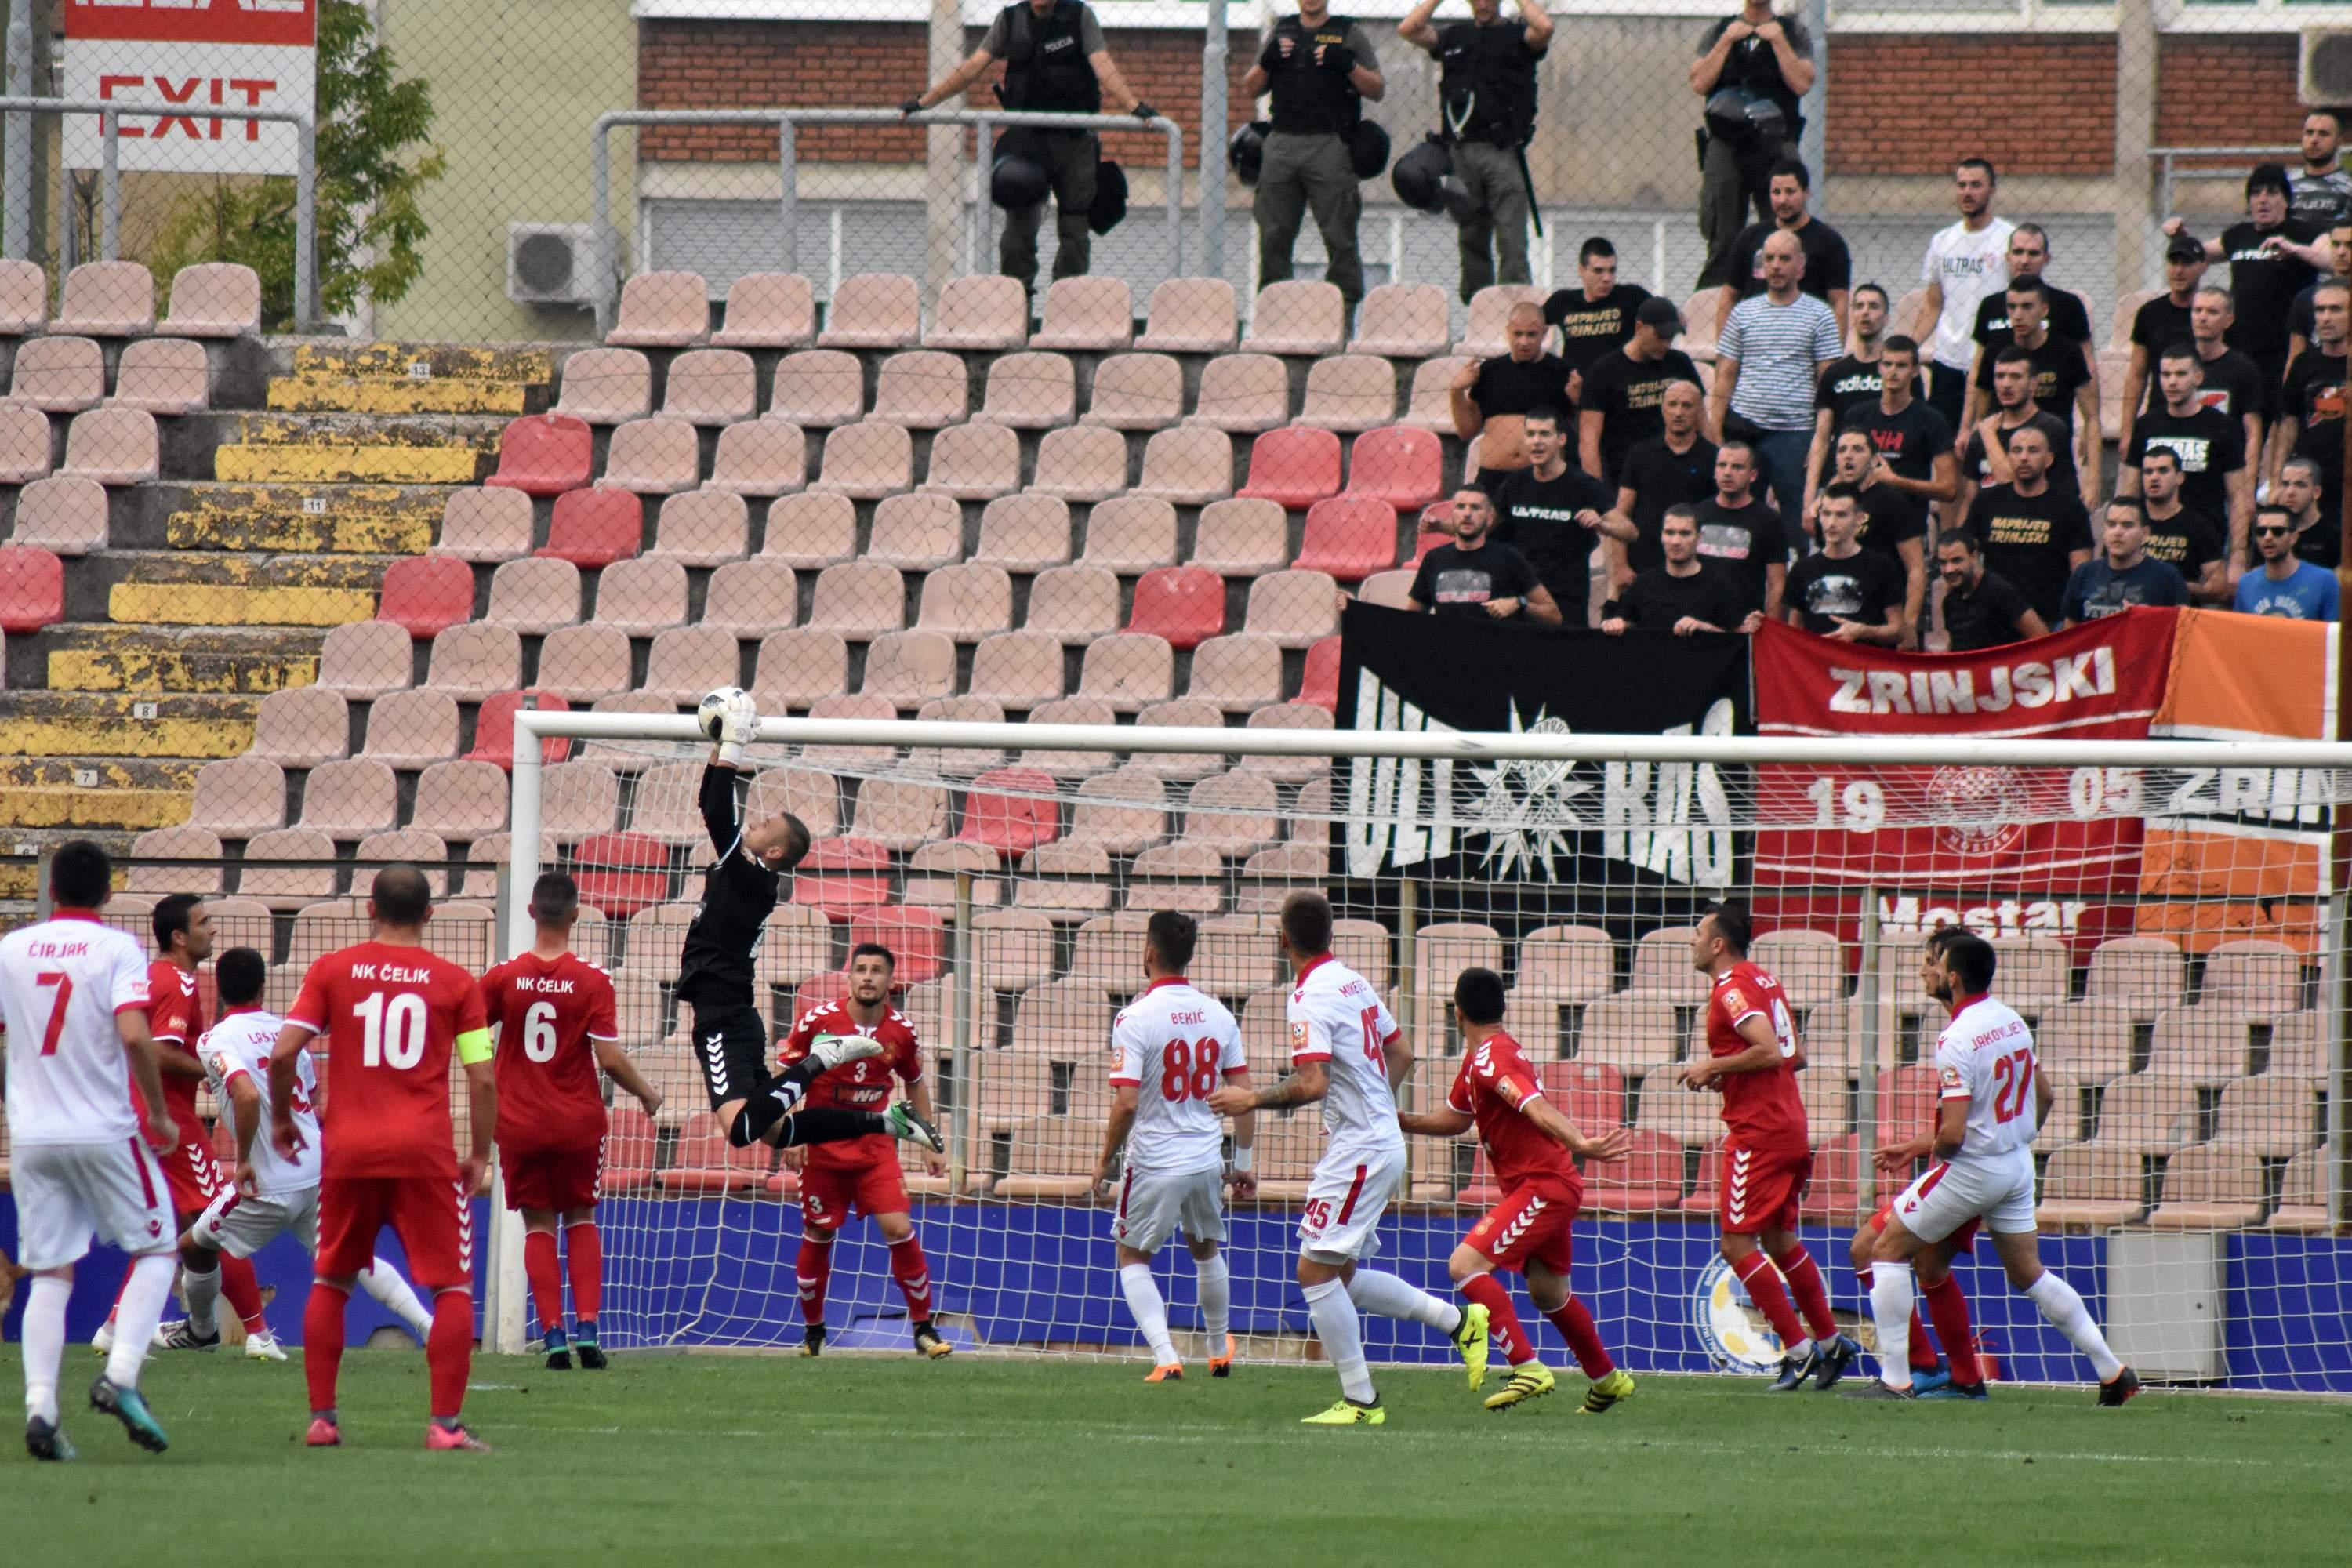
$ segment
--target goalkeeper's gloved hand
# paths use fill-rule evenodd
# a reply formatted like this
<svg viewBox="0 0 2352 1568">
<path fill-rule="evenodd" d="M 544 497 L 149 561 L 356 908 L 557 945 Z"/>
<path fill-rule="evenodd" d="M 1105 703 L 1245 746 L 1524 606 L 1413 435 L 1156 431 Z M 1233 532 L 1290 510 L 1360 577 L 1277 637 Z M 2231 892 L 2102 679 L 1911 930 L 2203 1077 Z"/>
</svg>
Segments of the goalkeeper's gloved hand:
<svg viewBox="0 0 2352 1568">
<path fill-rule="evenodd" d="M 748 694 L 738 694 L 729 704 L 720 723 L 719 755 L 721 762 L 730 765 L 740 765 L 747 748 L 757 737 L 761 720 L 756 706 Z"/>
</svg>

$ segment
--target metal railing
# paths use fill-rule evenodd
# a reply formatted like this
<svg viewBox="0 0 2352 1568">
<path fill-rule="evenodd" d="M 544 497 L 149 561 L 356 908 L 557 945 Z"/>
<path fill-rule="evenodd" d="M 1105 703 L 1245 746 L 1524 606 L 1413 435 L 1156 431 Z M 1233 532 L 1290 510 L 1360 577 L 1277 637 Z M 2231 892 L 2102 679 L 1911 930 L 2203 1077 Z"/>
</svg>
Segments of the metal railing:
<svg viewBox="0 0 2352 1568">
<path fill-rule="evenodd" d="M 610 132 L 616 127 L 650 125 L 768 126 L 776 130 L 780 164 L 781 271 L 798 271 L 796 132 L 802 125 L 858 125 L 880 127 L 974 127 L 977 131 L 975 167 L 984 174 L 992 167 L 993 135 L 998 127 L 1159 132 L 1167 142 L 1165 204 L 1171 276 L 1182 275 L 1183 135 L 1180 126 L 1162 116 L 1142 121 L 1132 115 L 933 110 L 907 116 L 893 109 L 770 109 L 766 110 L 637 110 L 611 111 L 598 117 L 592 131 L 591 162 L 595 313 L 600 337 L 613 326 L 622 278 L 612 212 Z M 972 195 L 978 211 L 977 253 L 984 264 L 993 242 L 993 207 L 984 188 Z"/>
<path fill-rule="evenodd" d="M 2183 161 L 2220 158 L 2283 163 L 2288 165 L 2291 174 L 2300 167 L 2301 150 L 2296 146 L 2224 146 L 2204 147 L 2179 146 L 2150 146 L 2145 154 L 2158 164 L 2158 221 L 2175 215 L 2176 183 L 2182 177 L 2243 179 L 2245 171 L 2243 167 L 2200 168 L 2181 169 Z"/>
<path fill-rule="evenodd" d="M 309 331 L 316 322 L 319 293 L 316 247 L 316 129 L 311 117 L 294 110 L 205 104 L 197 117 L 287 123 L 295 126 L 298 144 L 295 208 L 293 326 L 298 333 Z M 120 142 L 122 116 L 145 117 L 165 113 L 165 106 L 111 100 L 14 96 L 0 97 L 0 114 L 10 116 L 12 127 L 33 114 L 94 115 L 100 120 L 101 140 L 100 260 L 117 260 L 121 221 Z M 6 139 L 6 168 L 0 184 L 6 194 L 5 252 L 13 257 L 28 248 L 29 220 L 20 221 L 20 214 L 29 214 L 35 178 L 29 137 L 11 132 Z M 70 216 L 73 171 L 61 155 L 58 160 L 59 221 L 58 268 L 60 278 L 76 264 L 74 230 Z"/>
</svg>

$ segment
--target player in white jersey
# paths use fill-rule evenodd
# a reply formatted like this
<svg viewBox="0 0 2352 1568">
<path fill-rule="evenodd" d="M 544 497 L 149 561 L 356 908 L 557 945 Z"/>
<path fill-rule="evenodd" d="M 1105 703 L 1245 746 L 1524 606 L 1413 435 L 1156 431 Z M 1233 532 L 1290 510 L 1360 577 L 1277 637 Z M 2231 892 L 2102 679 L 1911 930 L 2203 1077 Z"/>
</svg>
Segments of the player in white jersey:
<svg viewBox="0 0 2352 1568">
<path fill-rule="evenodd" d="M 1893 1399 L 1913 1398 L 1907 1347 L 1913 1300 L 1912 1258 L 1974 1218 L 1990 1232 L 2009 1280 L 2095 1365 L 2100 1381 L 2099 1405 L 2120 1406 L 2139 1390 L 2137 1375 L 2114 1354 L 2077 1291 L 2039 1261 L 2032 1143 L 2055 1097 L 2040 1070 L 2031 1029 L 2017 1013 L 1990 995 L 1996 967 L 1995 951 L 1983 938 L 1949 926 L 1930 935 L 1922 954 L 1922 979 L 1927 994 L 1951 1008 L 1935 1053 L 1939 1102 L 1932 1166 L 1897 1197 L 1873 1249 L 1871 1300 L 1877 1329 L 1881 1377 L 1849 1387 L 1846 1397 Z"/>
<path fill-rule="evenodd" d="M 162 1453 L 168 1436 L 148 1410 L 136 1384 L 173 1281 L 173 1215 L 165 1179 L 152 1150 L 176 1147 L 178 1133 L 163 1098 L 157 1057 L 148 1028 L 147 967 L 136 939 L 100 923 L 97 912 L 111 893 L 111 862 L 99 845 L 77 838 L 59 847 L 50 861 L 54 917 L 0 937 L 0 1026 L 6 1033 L 5 1110 L 14 1149 L 12 1173 L 23 1266 L 34 1275 L 22 1327 L 27 1449 L 37 1459 L 63 1460 L 77 1457 L 59 1427 L 58 1387 L 74 1266 L 89 1250 L 93 1230 L 131 1256 L 131 1269 L 104 1373 L 89 1390 L 91 1406 L 121 1421 L 134 1444 Z M 128 1091 L 134 1079 L 148 1110 L 144 1136 Z"/>
<path fill-rule="evenodd" d="M 1382 1425 L 1386 1419 L 1366 1364 L 1359 1310 L 1420 1322 L 1448 1335 L 1468 1368 L 1473 1390 L 1482 1383 L 1487 1356 L 1487 1310 L 1482 1306 L 1457 1307 L 1390 1275 L 1359 1268 L 1379 1249 L 1375 1227 L 1407 1174 L 1406 1143 L 1397 1121 L 1395 1090 L 1412 1074 L 1412 1048 L 1373 986 L 1331 956 L 1333 913 L 1321 893 L 1301 890 L 1286 897 L 1280 913 L 1278 944 L 1293 971 L 1294 984 L 1286 1009 L 1294 1071 L 1270 1089 L 1228 1086 L 1210 1097 L 1210 1108 L 1223 1116 L 1321 1101 L 1328 1145 L 1309 1183 L 1297 1275 L 1318 1338 L 1339 1377 L 1342 1398 L 1306 1424 L 1339 1426 Z"/>
<path fill-rule="evenodd" d="M 1112 1226 L 1122 1293 L 1156 1360 L 1146 1382 L 1181 1381 L 1183 1369 L 1169 1332 L 1166 1305 L 1150 1271 L 1151 1257 L 1180 1230 L 1194 1260 L 1212 1377 L 1230 1375 L 1234 1348 L 1230 1331 L 1231 1273 L 1220 1248 L 1226 1236 L 1222 1205 L 1225 1171 L 1223 1122 L 1206 1102 L 1222 1084 L 1247 1089 L 1249 1073 L 1237 1024 L 1228 1008 L 1184 979 L 1197 941 L 1197 923 L 1184 913 L 1162 910 L 1148 921 L 1143 955 L 1147 988 L 1114 1019 L 1109 1081 L 1115 1095 L 1097 1169 L 1097 1189 L 1117 1189 L 1118 1205 Z M 1252 1197 L 1255 1117 L 1245 1112 L 1235 1120 L 1233 1178 L 1236 1199 Z M 1118 1169 L 1122 1142 L 1126 1154 L 1123 1176 Z"/>
<path fill-rule="evenodd" d="M 219 1254 L 248 1258 L 280 1234 L 293 1233 L 307 1251 L 315 1253 L 321 1142 L 317 1112 L 318 1085 L 310 1053 L 297 1054 L 293 1120 L 301 1142 L 292 1157 L 279 1154 L 267 1131 L 270 1117 L 268 1064 L 284 1020 L 259 1005 L 268 969 L 258 951 L 240 947 L 223 952 L 215 968 L 222 1016 L 196 1044 L 196 1054 L 237 1142 L 236 1174 L 180 1237 L 189 1346 L 210 1351 L 220 1342 L 215 1310 L 220 1289 Z M 368 1293 L 402 1321 L 421 1343 L 431 1328 L 431 1317 L 410 1286 L 379 1256 L 358 1278 Z M 288 1357 L 266 1329 L 246 1341 L 248 1359 L 282 1362 Z"/>
</svg>

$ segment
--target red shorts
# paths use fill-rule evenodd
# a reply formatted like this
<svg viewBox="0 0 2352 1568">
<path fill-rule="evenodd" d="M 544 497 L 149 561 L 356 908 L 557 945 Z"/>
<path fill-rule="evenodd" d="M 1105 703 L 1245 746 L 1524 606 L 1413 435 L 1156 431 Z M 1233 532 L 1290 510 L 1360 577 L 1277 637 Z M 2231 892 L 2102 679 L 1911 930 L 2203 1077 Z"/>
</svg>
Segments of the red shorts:
<svg viewBox="0 0 2352 1568">
<path fill-rule="evenodd" d="M 203 1138 L 201 1122 L 194 1128 L 183 1130 L 184 1141 L 174 1148 L 158 1152 L 155 1156 L 164 1173 L 175 1214 L 183 1215 L 201 1214 L 221 1192 L 226 1180 L 210 1144 Z"/>
<path fill-rule="evenodd" d="M 1970 1218 L 1944 1239 L 1955 1255 L 1973 1250 L 1981 1222 L 1980 1218 Z M 1886 1221 L 1892 1213 L 1892 1198 L 1874 1213 L 1868 1223 L 1874 1233 L 1883 1233 Z"/>
<path fill-rule="evenodd" d="M 1727 1234 L 1756 1236 L 1768 1229 L 1792 1230 L 1798 1226 L 1800 1202 L 1810 1182 L 1813 1159 L 1810 1148 L 1789 1150 L 1750 1149 L 1727 1142 L 1720 1155 L 1721 1187 L 1720 1195 L 1721 1229 Z"/>
<path fill-rule="evenodd" d="M 1528 1262 L 1534 1261 L 1556 1276 L 1566 1277 L 1573 1260 L 1571 1225 L 1581 1206 L 1581 1189 L 1577 1186 L 1531 1184 L 1512 1189 L 1466 1235 L 1464 1242 L 1485 1256 L 1498 1268 L 1524 1272 Z"/>
<path fill-rule="evenodd" d="M 603 1139 L 583 1144 L 512 1150 L 500 1146 L 499 1163 L 506 1205 L 509 1210 L 526 1209 L 561 1211 L 593 1206 L 600 1199 Z"/>
<path fill-rule="evenodd" d="M 394 1229 L 404 1247 L 409 1278 L 429 1290 L 470 1287 L 472 1280 L 471 1203 L 457 1180 L 429 1177 L 330 1178 L 321 1181 L 315 1273 L 323 1279 L 356 1276 L 371 1265 L 379 1234 L 387 1225 Z"/>
<path fill-rule="evenodd" d="M 820 1156 L 814 1151 L 800 1177 L 800 1195 L 805 1225 L 813 1229 L 837 1229 L 855 1212 L 869 1215 L 909 1212 L 910 1206 L 894 1142 L 881 1152 L 863 1157 Z"/>
</svg>

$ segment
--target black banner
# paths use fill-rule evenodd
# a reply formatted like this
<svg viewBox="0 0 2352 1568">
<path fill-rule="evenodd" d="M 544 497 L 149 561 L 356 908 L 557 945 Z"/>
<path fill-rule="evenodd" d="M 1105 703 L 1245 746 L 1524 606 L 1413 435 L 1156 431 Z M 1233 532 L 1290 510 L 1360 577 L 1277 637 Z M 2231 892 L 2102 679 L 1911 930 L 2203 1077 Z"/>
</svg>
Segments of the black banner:
<svg viewBox="0 0 2352 1568">
<path fill-rule="evenodd" d="M 1433 762 L 1348 758 L 1334 778 L 1339 823 L 1333 847 L 1333 873 L 1352 881 L 1402 876 L 1435 884 L 1511 885 L 1513 902 L 1559 917 L 1607 918 L 1637 890 L 1654 911 L 1658 895 L 1715 896 L 1733 887 L 1738 853 L 1724 779 L 1714 766 L 1687 764 Z M 1343 612 L 1338 728 L 1366 731 L 1582 733 L 1736 734 L 1750 731 L 1747 639 L 1559 629 L 1409 613 L 1352 601 Z M 1465 909 L 1494 906 L 1489 892 L 1463 900 Z"/>
</svg>

